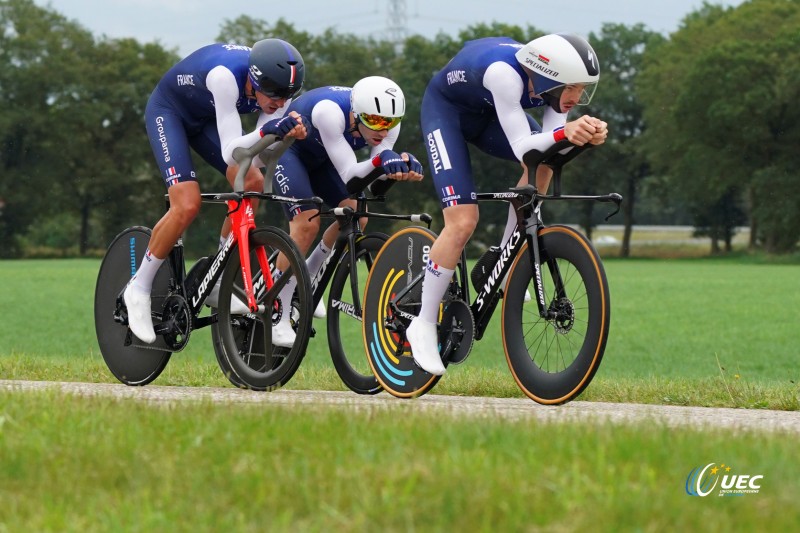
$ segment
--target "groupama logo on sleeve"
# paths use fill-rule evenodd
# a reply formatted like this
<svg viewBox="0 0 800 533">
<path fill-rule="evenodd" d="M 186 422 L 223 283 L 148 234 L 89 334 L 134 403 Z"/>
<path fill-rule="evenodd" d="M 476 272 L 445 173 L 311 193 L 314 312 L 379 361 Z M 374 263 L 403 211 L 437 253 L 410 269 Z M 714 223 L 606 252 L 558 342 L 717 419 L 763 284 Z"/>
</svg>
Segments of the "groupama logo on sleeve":
<svg viewBox="0 0 800 533">
<path fill-rule="evenodd" d="M 757 494 L 760 490 L 764 475 L 747 475 L 731 473 L 732 467 L 723 463 L 718 466 L 714 463 L 710 463 L 703 467 L 697 467 L 692 470 L 687 477 L 685 487 L 686 493 L 691 496 L 707 497 L 717 490 L 717 496 L 743 496 L 747 494 Z"/>
</svg>

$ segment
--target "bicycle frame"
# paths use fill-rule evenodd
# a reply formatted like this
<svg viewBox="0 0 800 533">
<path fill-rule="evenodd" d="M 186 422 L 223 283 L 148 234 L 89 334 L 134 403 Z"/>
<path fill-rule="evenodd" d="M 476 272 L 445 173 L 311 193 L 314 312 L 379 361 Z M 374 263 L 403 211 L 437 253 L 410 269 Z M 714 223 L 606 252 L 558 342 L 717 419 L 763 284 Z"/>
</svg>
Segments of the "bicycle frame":
<svg viewBox="0 0 800 533">
<path fill-rule="evenodd" d="M 193 329 L 198 329 L 217 322 L 217 314 L 207 317 L 197 318 L 207 297 L 222 274 L 235 244 L 239 244 L 239 256 L 241 265 L 243 286 L 247 300 L 247 305 L 251 311 L 264 311 L 263 306 L 258 306 L 255 295 L 262 289 L 262 285 L 268 290 L 272 289 L 275 283 L 269 261 L 263 246 L 255 249 L 258 265 L 264 275 L 259 276 L 253 284 L 252 267 L 250 257 L 249 233 L 256 228 L 252 198 L 301 203 L 311 200 L 287 198 L 264 193 L 246 192 L 245 193 L 201 194 L 201 199 L 208 203 L 225 203 L 229 210 L 227 214 L 232 220 L 232 229 L 226 241 L 216 254 L 198 274 L 201 280 L 196 291 L 190 290 L 186 285 L 186 273 L 182 237 L 176 244 L 169 255 L 169 267 L 172 274 L 170 292 L 183 295 L 189 305 L 193 318 Z M 166 324 L 157 324 L 154 328 L 157 334 L 163 333 L 168 329 Z"/>
<path fill-rule="evenodd" d="M 270 265 L 263 246 L 255 248 L 256 258 L 262 274 L 253 284 L 249 239 L 250 232 L 256 228 L 253 199 L 260 199 L 292 203 L 314 203 L 321 206 L 320 198 L 299 199 L 280 196 L 269 193 L 244 191 L 244 177 L 255 156 L 259 155 L 266 164 L 267 172 L 273 171 L 279 157 L 292 143 L 293 139 L 279 140 L 274 136 L 265 136 L 248 148 L 235 148 L 233 155 L 239 165 L 234 184 L 235 192 L 218 194 L 210 193 L 201 194 L 201 201 L 209 203 L 225 203 L 228 208 L 227 216 L 231 218 L 231 231 L 226 241 L 208 265 L 197 274 L 203 277 L 197 291 L 189 291 L 186 286 L 186 273 L 182 238 L 179 238 L 169 255 L 169 265 L 172 274 L 170 292 L 181 294 L 188 301 L 193 319 L 193 329 L 202 328 L 217 322 L 217 315 L 197 318 L 206 299 L 224 271 L 234 245 L 238 244 L 243 286 L 247 305 L 251 312 L 265 312 L 265 307 L 258 305 L 255 296 L 264 286 L 270 292 L 275 284 Z M 156 334 L 161 334 L 168 330 L 168 325 L 161 323 L 154 326 Z M 166 194 L 166 208 L 169 209 L 169 196 Z"/>
<path fill-rule="evenodd" d="M 540 317 L 550 319 L 553 312 L 547 308 L 540 267 L 542 251 L 538 236 L 539 230 L 545 226 L 538 218 L 542 200 L 613 202 L 618 208 L 605 218 L 610 218 L 618 212 L 622 197 L 616 193 L 594 196 L 562 195 L 560 184 L 561 170 L 564 164 L 589 147 L 573 148 L 571 153 L 562 154 L 558 151 L 573 145 L 563 140 L 544 152 L 530 151 L 523 159 L 528 168 L 536 168 L 540 163 L 551 166 L 553 171 L 554 195 L 541 195 L 532 184 L 502 192 L 478 193 L 475 198 L 479 201 L 501 201 L 511 203 L 517 215 L 517 226 L 502 250 L 482 287 L 476 287 L 477 293 L 470 307 L 475 323 L 475 340 L 481 340 L 501 296 L 501 283 L 526 242 L 531 252 L 531 270 L 534 274 L 536 300 Z M 466 302 L 470 302 L 470 292 L 466 269 L 466 253 L 462 251 L 457 270 L 459 293 L 454 295 Z M 394 297 L 390 304 L 394 313 L 404 315 L 396 303 L 424 278 L 424 271 Z M 559 297 L 564 296 L 564 290 L 557 264 L 553 261 L 546 261 L 555 284 L 555 290 Z"/>
<path fill-rule="evenodd" d="M 328 266 L 338 264 L 346 252 L 350 255 L 349 266 L 351 270 L 349 278 L 352 290 L 354 308 L 351 315 L 360 320 L 362 311 L 360 291 L 356 285 L 358 281 L 355 246 L 357 239 L 364 235 L 360 222 L 360 218 L 377 218 L 395 220 L 406 220 L 417 223 L 426 223 L 429 227 L 432 219 L 428 214 L 399 215 L 371 212 L 367 210 L 367 203 L 371 201 L 378 202 L 385 201 L 384 197 L 368 198 L 361 194 L 356 199 L 357 205 L 355 210 L 349 207 L 337 207 L 323 214 L 332 214 L 338 223 L 340 230 L 330 252 L 311 281 L 313 296 L 313 306 L 317 306 L 324 296 L 324 293 L 333 277 L 335 269 Z"/>
</svg>

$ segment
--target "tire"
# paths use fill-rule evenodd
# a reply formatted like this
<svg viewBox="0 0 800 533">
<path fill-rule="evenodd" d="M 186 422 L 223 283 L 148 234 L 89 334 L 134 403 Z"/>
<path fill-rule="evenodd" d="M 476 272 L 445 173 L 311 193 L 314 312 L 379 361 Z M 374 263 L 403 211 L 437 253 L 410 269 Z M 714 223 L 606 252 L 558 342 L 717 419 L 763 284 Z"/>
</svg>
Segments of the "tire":
<svg viewBox="0 0 800 533">
<path fill-rule="evenodd" d="M 430 249 L 437 235 L 426 228 L 412 226 L 404 229 L 390 237 L 378 254 L 370 271 L 364 298 L 363 321 L 362 325 L 364 345 L 371 369 L 384 390 L 397 397 L 410 398 L 421 396 L 433 388 L 441 376 L 430 375 L 415 364 L 405 337 L 404 329 L 410 321 L 401 316 L 393 317 L 388 304 L 392 296 L 405 288 L 426 266 Z M 410 315 L 418 315 L 422 283 L 418 282 L 398 304 L 401 311 Z M 386 328 L 387 319 L 399 323 L 404 330 L 398 333 Z"/>
<path fill-rule="evenodd" d="M 536 300 L 535 281 L 531 269 L 530 252 L 526 243 L 516 258 L 510 270 L 508 286 L 503 299 L 502 316 L 503 345 L 510 370 L 520 388 L 530 399 L 543 404 L 563 404 L 578 396 L 591 381 L 601 362 L 609 332 L 610 316 L 609 290 L 606 275 L 599 256 L 589 241 L 577 231 L 565 226 L 552 226 L 541 229 L 538 236 L 541 250 L 541 273 L 545 296 L 545 305 L 550 309 L 558 308 L 560 317 L 552 320 L 540 318 L 535 300 L 523 306 L 525 291 L 528 287 Z M 565 298 L 555 294 L 553 270 L 555 264 L 565 285 Z"/>
<path fill-rule="evenodd" d="M 275 252 L 281 252 L 288 258 L 290 266 L 284 275 L 297 274 L 297 289 L 289 311 L 293 316 L 292 322 L 296 333 L 296 340 L 291 348 L 274 347 L 271 343 L 271 330 L 273 321 L 280 317 L 273 313 L 278 291 L 286 282 L 277 279 L 274 290 L 256 290 L 258 305 L 267 305 L 266 312 L 235 316 L 230 315 L 230 300 L 233 290 L 244 299 L 238 244 L 234 249 L 222 277 L 219 299 L 217 332 L 222 344 L 220 350 L 227 364 L 221 365 L 223 373 L 230 372 L 229 379 L 233 384 L 254 390 L 265 391 L 277 389 L 287 383 L 295 373 L 304 357 L 310 336 L 313 307 L 310 280 L 304 259 L 288 234 L 277 228 L 270 227 L 253 230 L 250 235 L 251 258 L 256 254 L 252 251 L 259 246 L 264 246 L 267 258 Z M 261 276 L 258 261 L 250 261 L 254 280 L 259 280 Z M 287 312 L 279 307 L 278 312 Z"/>
<path fill-rule="evenodd" d="M 359 238 L 355 245 L 356 269 L 355 286 L 356 294 L 352 285 L 350 251 L 346 250 L 337 267 L 331 282 L 327 307 L 327 327 L 328 343 L 333 364 L 342 382 L 355 393 L 370 395 L 380 393 L 383 389 L 373 373 L 365 354 L 361 335 L 363 311 L 363 302 L 368 274 L 379 251 L 389 237 L 381 233 L 373 233 Z"/>
<path fill-rule="evenodd" d="M 139 265 L 149 243 L 151 230 L 145 227 L 131 227 L 118 234 L 109 246 L 100 266 L 95 290 L 94 311 L 96 335 L 100 351 L 110 372 L 122 383 L 132 386 L 143 386 L 155 380 L 161 373 L 169 361 L 171 354 L 163 338 L 159 335 L 153 344 L 146 345 L 131 334 L 131 344 L 125 345 L 129 330 L 127 326 L 119 323 L 114 318 L 117 307 L 117 300 Z M 151 296 L 151 310 L 159 316 L 168 293 L 170 282 L 169 261 L 165 261 L 155 276 Z"/>
</svg>

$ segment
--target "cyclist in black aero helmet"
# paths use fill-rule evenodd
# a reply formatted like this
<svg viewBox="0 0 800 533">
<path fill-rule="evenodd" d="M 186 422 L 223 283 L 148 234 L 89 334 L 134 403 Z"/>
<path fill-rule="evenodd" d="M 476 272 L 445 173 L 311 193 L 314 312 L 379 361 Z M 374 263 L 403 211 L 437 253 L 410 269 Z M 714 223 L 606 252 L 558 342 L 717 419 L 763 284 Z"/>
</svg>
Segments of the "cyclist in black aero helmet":
<svg viewBox="0 0 800 533">
<path fill-rule="evenodd" d="M 131 331 L 143 342 L 152 343 L 156 338 L 151 318 L 150 292 L 155 274 L 173 246 L 195 218 L 201 205 L 200 188 L 190 153 L 190 148 L 233 183 L 239 168 L 232 156 L 234 148 L 251 146 L 262 136 L 268 134 L 301 139 L 307 134 L 301 118 L 296 112 L 284 116 L 284 108 L 302 87 L 304 76 L 303 58 L 292 45 L 279 39 L 263 39 L 251 47 L 233 44 L 212 44 L 199 49 L 173 66 L 162 78 L 149 98 L 145 113 L 146 126 L 152 149 L 169 195 L 170 208 L 153 229 L 148 248 L 124 293 Z M 258 168 L 261 162 L 256 158 L 245 176 L 245 190 L 263 191 L 263 177 Z M 240 114 L 259 113 L 255 130 L 248 133 L 243 132 Z M 234 296 L 231 303 L 231 313 L 247 313 L 247 306 Z M 231 224 L 227 218 L 221 232 L 220 247 L 228 241 Z M 217 306 L 218 285 L 207 298 L 206 305 Z"/>
<path fill-rule="evenodd" d="M 294 46 L 285 41 L 278 39 L 264 39 L 254 44 L 249 54 L 249 79 L 254 90 L 259 92 L 275 100 L 285 100 L 293 97 L 303 86 L 305 70 L 302 58 Z"/>
<path fill-rule="evenodd" d="M 492 156 L 521 163 L 523 154 L 533 149 L 544 151 L 563 138 L 578 146 L 588 143 L 601 145 L 607 137 L 607 123 L 586 114 L 568 122 L 568 112 L 576 106 L 589 103 L 599 79 L 599 62 L 591 46 L 583 38 L 568 34 L 550 34 L 523 45 L 507 37 L 493 37 L 469 41 L 443 69 L 433 76 L 424 94 L 421 109 L 421 126 L 436 190 L 441 202 L 445 225 L 432 247 L 423 282 L 420 313 L 406 330 L 413 356 L 418 365 L 431 374 L 442 375 L 445 371 L 438 349 L 437 323 L 439 307 L 462 251 L 478 223 L 478 209 L 467 144 L 472 144 Z M 544 194 L 547 190 L 553 171 L 543 165 L 531 170 L 522 165 L 523 174 L 517 185 L 527 185 L 529 171 L 535 174 L 536 188 Z M 502 246 L 509 242 L 516 226 L 516 217 L 511 206 Z M 541 125 L 524 111 L 535 107 L 544 107 Z"/>
</svg>

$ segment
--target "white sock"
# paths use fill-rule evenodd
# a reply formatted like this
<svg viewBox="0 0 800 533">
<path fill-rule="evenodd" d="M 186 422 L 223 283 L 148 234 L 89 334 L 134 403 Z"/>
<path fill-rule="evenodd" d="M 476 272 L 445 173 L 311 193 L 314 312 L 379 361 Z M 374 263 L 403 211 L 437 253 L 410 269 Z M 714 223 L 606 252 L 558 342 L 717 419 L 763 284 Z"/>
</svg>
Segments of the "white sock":
<svg viewBox="0 0 800 533">
<path fill-rule="evenodd" d="M 324 241 L 320 240 L 319 244 L 312 252 L 306 260 L 309 273 L 312 277 L 315 276 L 323 262 L 330 252 L 330 249 L 325 246 Z"/>
<path fill-rule="evenodd" d="M 437 323 L 438 321 L 440 304 L 454 273 L 454 270 L 445 268 L 429 259 L 425 272 L 422 288 L 421 308 L 418 317 L 428 322 Z"/>
<path fill-rule="evenodd" d="M 291 306 L 292 297 L 296 287 L 297 283 L 296 277 L 293 275 L 279 293 L 278 297 L 280 297 L 283 313 L 280 320 L 288 320 L 291 314 L 290 310 Z M 276 269 L 274 280 L 277 281 L 282 275 L 282 273 Z"/>
<path fill-rule="evenodd" d="M 164 260 L 156 257 L 151 253 L 149 248 L 147 248 L 139 268 L 131 280 L 131 284 L 140 291 L 149 294 L 151 291 L 154 278 Z"/>
<path fill-rule="evenodd" d="M 227 242 L 228 236 L 220 236 L 218 250 L 223 248 L 226 242 Z"/>
</svg>

